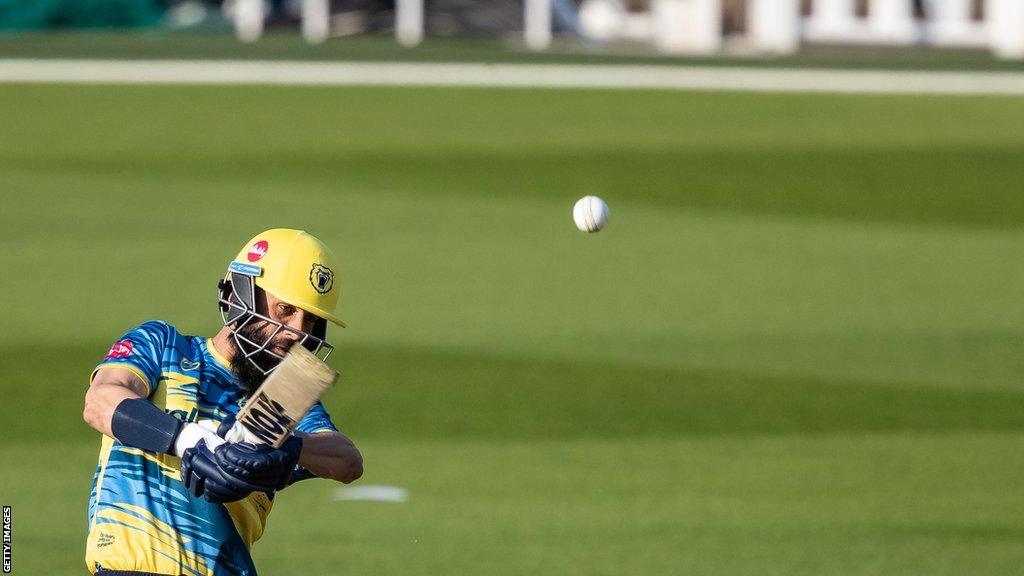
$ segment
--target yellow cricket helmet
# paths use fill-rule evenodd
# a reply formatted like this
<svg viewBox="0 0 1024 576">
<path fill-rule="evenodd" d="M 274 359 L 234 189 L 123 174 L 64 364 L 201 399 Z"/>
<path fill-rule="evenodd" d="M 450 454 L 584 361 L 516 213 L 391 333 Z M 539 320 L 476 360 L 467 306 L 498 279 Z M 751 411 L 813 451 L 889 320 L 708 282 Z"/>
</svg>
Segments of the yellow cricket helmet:
<svg viewBox="0 0 1024 576">
<path fill-rule="evenodd" d="M 342 327 L 347 325 L 335 315 L 340 294 L 339 265 L 332 251 L 317 238 L 304 231 L 291 229 L 277 228 L 260 233 L 245 244 L 229 267 L 229 273 L 236 272 L 252 277 L 254 284 L 277 298 Z"/>
<path fill-rule="evenodd" d="M 261 351 L 279 359 L 282 357 L 266 348 L 271 340 L 257 341 L 244 328 L 259 322 L 267 322 L 276 326 L 271 338 L 283 329 L 300 334 L 302 345 L 314 352 L 323 352 L 324 360 L 333 348 L 326 340 L 326 321 L 342 327 L 347 325 L 335 315 L 340 293 L 339 266 L 336 257 L 320 240 L 304 231 L 279 228 L 259 233 L 245 244 L 231 263 L 224 278 L 219 284 L 219 301 L 224 323 L 230 330 L 239 348 L 250 361 L 266 375 L 277 365 L 272 359 L 261 358 Z M 307 333 L 288 327 L 257 311 L 258 287 L 279 299 L 318 317 L 311 331 Z"/>
</svg>

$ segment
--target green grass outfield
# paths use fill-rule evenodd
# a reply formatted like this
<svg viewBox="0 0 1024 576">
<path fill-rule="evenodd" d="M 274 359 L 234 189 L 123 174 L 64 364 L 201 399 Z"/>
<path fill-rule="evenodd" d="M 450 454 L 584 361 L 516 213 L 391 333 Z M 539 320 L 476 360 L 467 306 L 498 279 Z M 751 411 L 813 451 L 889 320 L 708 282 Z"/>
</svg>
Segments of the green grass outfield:
<svg viewBox="0 0 1024 576">
<path fill-rule="evenodd" d="M 263 574 L 876 575 L 1017 574 L 1024 563 L 1024 266 L 1024 100 L 1017 98 L 919 97 L 540 90 L 3 85 L 0 96 L 0 292 L 4 299 L 0 337 L 0 502 L 14 506 L 14 574 L 83 574 L 86 500 L 100 438 L 81 422 L 81 402 L 90 369 L 122 331 L 149 318 L 162 318 L 193 334 L 216 331 L 215 282 L 240 244 L 270 226 L 306 227 L 331 244 L 344 261 L 342 314 L 351 328 L 331 333 L 343 382 L 325 401 L 335 418 L 365 451 L 367 483 L 405 486 L 411 497 L 405 504 L 334 501 L 327 481 L 307 482 L 282 493 L 255 555 Z M 571 225 L 571 204 L 587 192 L 604 196 L 613 211 L 608 229 L 587 237 Z"/>
</svg>

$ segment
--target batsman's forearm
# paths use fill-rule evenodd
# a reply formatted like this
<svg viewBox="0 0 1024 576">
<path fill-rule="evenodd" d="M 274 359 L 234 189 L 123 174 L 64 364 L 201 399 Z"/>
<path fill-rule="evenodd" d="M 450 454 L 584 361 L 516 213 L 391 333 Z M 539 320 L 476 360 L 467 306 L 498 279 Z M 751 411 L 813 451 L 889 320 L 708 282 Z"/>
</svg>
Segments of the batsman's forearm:
<svg viewBox="0 0 1024 576">
<path fill-rule="evenodd" d="M 140 398 L 140 394 L 128 387 L 113 383 L 93 382 L 86 394 L 83 418 L 91 427 L 109 437 L 114 438 L 111 428 L 113 414 L 118 405 L 125 399 Z"/>
<path fill-rule="evenodd" d="M 222 441 L 213 430 L 196 423 L 183 423 L 151 404 L 143 397 L 148 388 L 133 372 L 119 368 L 110 368 L 97 371 L 86 394 L 83 419 L 97 431 L 126 445 L 154 452 L 182 455 L 185 449 L 190 448 L 204 438 L 211 449 Z"/>
<path fill-rule="evenodd" d="M 308 469 L 319 477 L 332 479 L 344 483 L 349 483 L 361 477 L 363 472 L 363 461 L 360 452 L 350 440 L 338 432 L 323 432 L 303 436 L 303 446 L 299 461 L 300 465 Z"/>
</svg>

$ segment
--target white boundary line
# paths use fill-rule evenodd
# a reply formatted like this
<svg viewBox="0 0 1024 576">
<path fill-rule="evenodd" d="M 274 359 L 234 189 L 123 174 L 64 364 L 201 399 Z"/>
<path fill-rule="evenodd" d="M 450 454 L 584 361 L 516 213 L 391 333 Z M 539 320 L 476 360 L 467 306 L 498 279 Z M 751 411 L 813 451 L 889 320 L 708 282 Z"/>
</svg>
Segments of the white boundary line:
<svg viewBox="0 0 1024 576">
<path fill-rule="evenodd" d="M 499 64 L 421 63 L 356 63 L 292 61 L 64 60 L 0 59 L 0 83 L 167 84 L 228 84 L 366 86 L 447 86 L 612 89 L 711 90 L 775 92 L 892 93 L 915 94 L 1024 95 L 1024 72 L 965 72 L 791 69 L 633 65 Z"/>
</svg>

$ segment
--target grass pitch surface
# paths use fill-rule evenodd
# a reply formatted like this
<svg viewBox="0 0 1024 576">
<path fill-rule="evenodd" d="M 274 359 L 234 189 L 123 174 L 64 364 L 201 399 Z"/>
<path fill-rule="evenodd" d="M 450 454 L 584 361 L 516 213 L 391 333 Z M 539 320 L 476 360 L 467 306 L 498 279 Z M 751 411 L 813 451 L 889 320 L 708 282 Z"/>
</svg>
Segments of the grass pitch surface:
<svg viewBox="0 0 1024 576">
<path fill-rule="evenodd" d="M 516 90 L 5 86 L 0 95 L 1 290 L 7 303 L 0 340 L 3 431 L 0 501 L 14 506 L 14 573 L 82 573 L 87 495 L 99 439 L 79 418 L 87 374 L 120 333 L 145 319 L 164 318 L 190 334 L 216 331 L 215 285 L 230 257 L 257 230 L 275 226 L 305 227 L 332 245 L 344 263 L 342 316 L 352 327 L 331 333 L 343 379 L 325 404 L 366 453 L 366 484 L 403 485 L 411 497 L 403 504 L 334 501 L 330 482 L 307 482 L 282 493 L 255 555 L 263 573 L 463 574 L 1013 574 L 1024 561 L 1024 451 L 1023 271 L 1016 261 L 1024 248 L 1024 119 L 1021 99 Z M 584 193 L 604 196 L 613 211 L 608 229 L 588 237 L 572 227 L 571 206 Z"/>
</svg>

